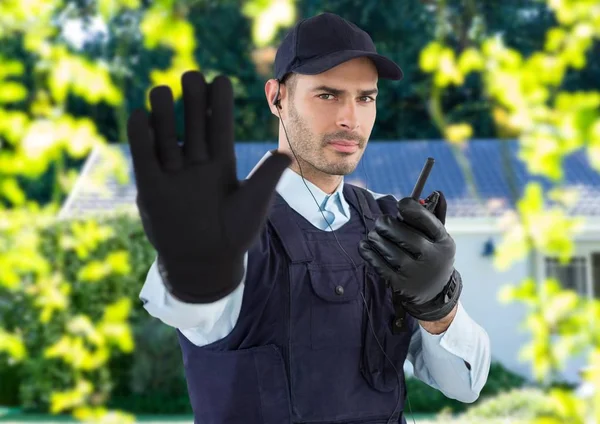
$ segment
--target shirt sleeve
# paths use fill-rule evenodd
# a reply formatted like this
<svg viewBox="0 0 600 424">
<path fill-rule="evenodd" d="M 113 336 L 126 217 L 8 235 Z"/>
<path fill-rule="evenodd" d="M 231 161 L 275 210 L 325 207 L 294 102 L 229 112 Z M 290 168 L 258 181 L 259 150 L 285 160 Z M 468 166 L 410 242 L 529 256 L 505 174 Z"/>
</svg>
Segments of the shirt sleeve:
<svg viewBox="0 0 600 424">
<path fill-rule="evenodd" d="M 215 302 L 207 304 L 193 304 L 183 302 L 173 297 L 165 287 L 157 268 L 156 259 L 150 268 L 145 282 L 139 295 L 144 307 L 149 314 L 170 326 L 177 328 L 193 343 L 198 346 L 204 346 L 221 339 L 228 335 L 234 327 L 240 314 L 245 283 L 245 273 L 242 279 L 241 284 L 229 295 Z M 244 257 L 244 269 L 247 269 L 247 253 Z"/>
<path fill-rule="evenodd" d="M 491 361 L 491 353 L 489 336 L 482 327 L 472 320 L 459 301 L 457 312 L 447 331 L 438 335 L 434 335 L 428 332 L 421 326 L 417 326 L 410 343 L 407 358 L 413 366 L 415 377 L 432 387 L 440 391 L 447 397 L 466 403 L 471 403 L 478 399 L 479 395 L 487 380 Z"/>
</svg>

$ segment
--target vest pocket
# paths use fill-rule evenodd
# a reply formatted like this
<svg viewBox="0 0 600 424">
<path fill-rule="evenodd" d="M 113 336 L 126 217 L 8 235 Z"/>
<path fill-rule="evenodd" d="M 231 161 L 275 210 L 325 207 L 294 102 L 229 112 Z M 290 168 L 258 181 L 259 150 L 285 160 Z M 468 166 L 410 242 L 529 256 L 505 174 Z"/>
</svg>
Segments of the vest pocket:
<svg viewBox="0 0 600 424">
<path fill-rule="evenodd" d="M 194 411 L 196 422 L 206 424 L 220 424 L 224 423 L 253 422 L 269 424 L 290 423 L 290 407 L 288 382 L 281 353 L 275 345 L 268 345 L 248 349 L 228 351 L 211 351 L 199 348 L 185 354 L 184 359 L 189 395 Z"/>
<path fill-rule="evenodd" d="M 359 283 L 362 279 L 361 266 L 357 270 L 346 265 L 340 266 L 330 266 L 324 267 L 309 266 L 308 270 L 314 295 L 311 298 L 310 308 L 311 318 L 311 345 L 313 349 L 348 347 L 357 347 L 361 345 L 362 299 L 359 293 L 360 287 Z"/>
</svg>

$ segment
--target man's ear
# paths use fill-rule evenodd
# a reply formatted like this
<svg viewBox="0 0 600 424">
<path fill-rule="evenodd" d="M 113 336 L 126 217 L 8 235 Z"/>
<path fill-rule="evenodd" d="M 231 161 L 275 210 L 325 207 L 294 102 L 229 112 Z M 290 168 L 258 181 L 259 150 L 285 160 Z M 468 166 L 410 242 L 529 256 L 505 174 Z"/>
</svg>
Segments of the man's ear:
<svg viewBox="0 0 600 424">
<path fill-rule="evenodd" d="M 278 79 L 269 79 L 265 85 L 265 94 L 271 111 L 275 116 L 279 117 L 279 114 L 277 110 L 277 106 L 278 104 L 281 111 L 281 101 L 283 93 L 285 90 L 285 86 L 279 83 Z M 276 106 L 275 101 L 277 104 Z"/>
</svg>

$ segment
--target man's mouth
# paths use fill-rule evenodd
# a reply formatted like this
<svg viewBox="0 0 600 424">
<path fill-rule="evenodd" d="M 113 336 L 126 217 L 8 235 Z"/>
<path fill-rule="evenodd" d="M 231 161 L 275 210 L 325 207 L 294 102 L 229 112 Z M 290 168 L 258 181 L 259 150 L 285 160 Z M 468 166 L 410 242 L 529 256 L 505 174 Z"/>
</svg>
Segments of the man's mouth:
<svg viewBox="0 0 600 424">
<path fill-rule="evenodd" d="M 337 139 L 329 142 L 328 144 L 332 146 L 335 150 L 346 153 L 351 153 L 356 152 L 359 148 L 359 144 L 357 141 L 341 139 Z"/>
</svg>

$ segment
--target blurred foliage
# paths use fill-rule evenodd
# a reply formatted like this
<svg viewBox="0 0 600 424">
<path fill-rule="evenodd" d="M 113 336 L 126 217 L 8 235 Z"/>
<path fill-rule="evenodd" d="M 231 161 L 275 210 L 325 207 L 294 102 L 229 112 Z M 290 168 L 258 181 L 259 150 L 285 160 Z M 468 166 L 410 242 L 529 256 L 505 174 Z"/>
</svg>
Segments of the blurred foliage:
<svg viewBox="0 0 600 424">
<path fill-rule="evenodd" d="M 123 292 L 136 286 L 127 283 L 131 270 L 130 262 L 142 265 L 135 250 L 125 243 L 113 244 L 110 250 L 102 248 L 106 241 L 118 235 L 126 237 L 127 231 L 115 232 L 115 226 L 105 226 L 93 220 L 84 222 L 64 221 L 59 225 L 40 210 L 6 210 L 8 218 L 22 217 L 23 221 L 9 221 L 1 230 L 3 244 L 0 253 L 3 272 L 0 281 L 0 320 L 3 335 L 1 344 L 3 363 L 18 370 L 19 395 L 22 406 L 38 408 L 42 406 L 55 413 L 72 410 L 79 419 L 90 419 L 103 414 L 102 405 L 110 389 L 110 377 L 106 365 L 114 351 L 132 352 L 134 345 L 128 321 L 132 314 L 131 296 L 125 296 Z M 106 414 L 107 421 L 127 422 L 130 418 L 119 414 Z M 101 277 L 104 284 L 97 284 Z"/>
<path fill-rule="evenodd" d="M 566 210 L 578 196 L 563 185 L 563 160 L 574 151 L 584 149 L 590 164 L 600 172 L 600 94 L 596 86 L 574 89 L 569 83 L 577 73 L 584 72 L 589 52 L 597 45 L 600 34 L 600 1 L 548 0 L 547 5 L 556 22 L 546 33 L 543 47 L 524 54 L 507 45 L 502 35 L 497 34 L 471 39 L 466 43 L 457 45 L 445 1 L 437 2 L 439 21 L 437 37 L 421 52 L 420 67 L 431 75 L 431 92 L 432 116 L 460 159 L 465 175 L 471 174 L 461 148 L 472 135 L 470 123 L 447 116 L 442 100 L 443 93 L 463 84 L 473 74 L 479 77 L 492 107 L 492 113 L 499 135 L 518 137 L 520 145 L 520 157 L 532 174 L 545 177 L 555 185 L 545 193 L 538 183 L 529 183 L 517 203 L 517 210 L 507 218 L 505 233 L 494 262 L 502 270 L 536 252 L 560 258 L 561 263 L 567 263 L 574 252 L 574 237 L 582 227 L 582 220 L 568 214 Z M 535 377 L 546 387 L 544 405 L 553 405 L 552 413 L 541 413 L 534 418 L 539 424 L 600 422 L 600 328 L 597 323 L 600 316 L 600 302 L 594 299 L 580 298 L 574 292 L 562 289 L 557 281 L 552 279 L 539 283 L 535 281 L 535 267 L 529 277 L 519 285 L 508 285 L 501 294 L 503 301 L 521 301 L 530 309 L 525 324 L 532 334 L 532 341 L 522 350 L 522 357 L 532 362 Z M 594 389 L 590 398 L 582 398 L 566 388 L 552 388 L 552 382 L 566 360 L 580 353 L 588 354 L 588 367 L 583 377 Z M 479 4 L 470 0 L 461 2 L 466 9 L 476 10 Z M 533 17 L 540 16 L 532 9 Z"/>
<path fill-rule="evenodd" d="M 133 416 L 104 408 L 112 388 L 109 364 L 112 356 L 134 351 L 134 337 L 130 326 L 137 310 L 132 308 L 133 292 L 139 291 L 142 273 L 132 273 L 132 267 L 148 268 L 151 261 L 127 242 L 129 232 L 113 222 L 106 224 L 94 219 L 57 221 L 57 214 L 66 194 L 72 190 L 77 173 L 70 165 L 79 163 L 94 150 L 105 155 L 98 182 L 112 175 L 121 183 L 127 183 L 128 165 L 115 149 L 107 149 L 107 140 L 94 110 L 109 110 L 112 116 L 117 141 L 125 142 L 130 81 L 137 81 L 137 106 L 144 106 L 150 86 L 165 84 L 171 87 L 176 98 L 180 97 L 179 76 L 186 70 L 200 67 L 196 59 L 198 48 L 192 9 L 212 8 L 215 2 L 164 0 L 145 2 L 137 0 L 32 0 L 28 1 L 8 0 L 0 3 L 0 221 L 0 368 L 15 367 L 19 370 L 19 396 L 25 407 L 47 408 L 53 413 L 71 412 L 80 421 L 125 424 L 134 420 Z M 274 0 L 248 0 L 244 9 L 251 19 L 277 27 L 292 21 L 291 5 Z M 51 194 L 42 204 L 30 196 L 35 181 L 49 175 L 52 180 L 44 186 Z M 146 52 L 146 59 L 154 55 L 159 63 L 147 60 L 133 73 L 131 65 L 141 61 L 134 50 Z M 276 30 L 255 31 L 257 44 L 265 44 Z M 287 11 L 287 16 L 271 21 L 274 6 L 277 15 Z M 120 239 L 107 249 L 103 248 L 113 239 Z"/>
<path fill-rule="evenodd" d="M 440 391 L 431 387 L 423 382 L 413 377 L 407 378 L 406 383 L 411 410 L 421 413 L 436 413 L 445 411 L 454 413 L 458 413 L 470 410 L 492 398 L 515 389 L 524 387 L 525 383 L 525 379 L 521 376 L 512 372 L 504 367 L 500 362 L 492 361 L 487 381 L 478 399 L 473 404 L 466 404 L 447 397 Z"/>
<path fill-rule="evenodd" d="M 111 364 L 114 385 L 108 405 L 138 414 L 193 414 L 189 398 L 181 354 L 176 332 L 170 327 L 146 314 L 142 314 L 133 326 L 136 343 L 136 350 L 130 354 L 122 355 Z"/>
<path fill-rule="evenodd" d="M 118 378 L 130 380 L 132 376 L 113 375 L 119 368 L 110 356 L 133 355 L 134 339 L 146 353 L 156 351 L 157 346 L 151 347 L 147 336 L 156 335 L 156 331 L 139 334 L 140 329 L 148 330 L 148 321 L 152 320 L 142 308 L 131 308 L 139 303 L 138 295 L 155 253 L 147 242 L 138 218 L 126 214 L 113 218 L 60 221 L 33 227 L 41 242 L 38 247 L 41 257 L 51 257 L 58 251 L 64 252 L 60 265 L 63 281 L 46 282 L 44 293 L 38 292 L 40 285 L 30 284 L 16 292 L 1 288 L 1 294 L 12 294 L 10 301 L 0 303 L 0 318 L 5 332 L 21 334 L 22 345 L 27 354 L 11 365 L 0 368 L 3 381 L 12 381 L 13 390 L 17 391 L 20 405 L 24 408 L 37 411 L 62 410 L 62 406 L 75 401 L 77 396 L 67 390 L 78 383 L 82 394 L 90 391 L 90 400 L 95 404 L 107 400 Z M 149 384 L 142 378 L 133 378 L 135 384 L 143 386 Z M 160 338 L 155 340 L 164 354 L 167 350 Z M 50 296 L 53 284 L 60 284 L 58 292 Z M 159 362 L 154 365 L 153 373 L 165 366 Z M 78 380 L 77 374 L 86 375 L 86 381 Z M 111 353 L 111 345 L 117 345 L 120 349 Z M 57 397 L 55 391 L 64 391 L 63 395 Z M 131 331 L 130 325 L 139 331 Z M 153 360 L 162 359 L 156 355 Z"/>
<path fill-rule="evenodd" d="M 496 418 L 509 420 L 514 423 L 514 420 L 521 420 L 525 422 L 530 422 L 540 417 L 552 417 L 557 420 L 561 418 L 560 406 L 547 396 L 544 391 L 538 388 L 529 388 L 515 389 L 492 398 L 487 399 L 470 408 L 462 417 L 483 420 Z"/>
<path fill-rule="evenodd" d="M 406 77 L 401 81 L 380 81 L 377 124 L 371 138 L 400 140 L 440 138 L 442 134 L 431 118 L 433 104 L 428 101 L 431 88 L 428 77 L 419 64 L 420 51 L 438 34 L 436 1 L 412 0 L 387 3 L 383 8 L 377 0 L 245 0 L 141 2 L 137 8 L 112 9 L 106 6 L 108 19 L 100 20 L 91 0 L 65 1 L 61 14 L 63 26 L 60 41 L 89 62 L 104 64 L 123 99 L 116 105 L 103 100 L 93 102 L 69 93 L 64 109 L 72 116 L 92 119 L 99 135 L 110 142 L 124 142 L 126 138 L 126 120 L 130 109 L 146 105 L 148 88 L 157 83 L 167 83 L 178 94 L 180 89 L 178 79 L 185 66 L 194 63 L 211 79 L 220 72 L 233 78 L 235 94 L 236 140 L 274 140 L 277 136 L 277 122 L 266 105 L 264 82 L 271 77 L 275 49 L 291 22 L 325 11 L 331 11 L 355 22 L 371 34 L 380 52 L 389 56 L 402 66 Z M 462 1 L 454 0 L 445 3 L 444 21 L 452 38 L 452 46 L 459 48 L 488 34 L 503 32 L 506 44 L 523 54 L 543 48 L 545 31 L 554 23 L 554 16 L 542 1 L 518 0 L 507 2 L 479 2 L 476 8 L 467 7 Z M 459 124 L 445 133 L 453 140 L 472 134 L 480 139 L 497 137 L 490 99 L 485 95 L 480 78 L 472 73 L 461 86 L 448 86 L 440 98 L 449 119 L 467 123 L 473 130 Z M 42 176 L 23 183 L 29 198 L 45 202 L 59 172 L 69 175 L 60 181 L 72 181 L 82 162 L 61 158 L 63 172 L 53 162 Z M 591 87 L 600 77 L 600 50 L 596 47 L 589 52 L 585 69 L 567 76 L 565 82 L 573 89 Z M 19 39 L 9 39 L 0 49 L 6 56 L 32 68 L 37 61 L 23 49 Z M 36 80 L 24 74 L 20 82 L 28 92 L 35 91 Z M 160 7 L 168 8 L 163 24 L 156 21 Z M 177 102 L 178 128 L 183 129 L 181 102 Z M 194 40 L 183 43 L 178 39 L 193 32 Z M 180 50 L 174 52 L 170 45 L 180 45 Z M 106 2 L 114 7 L 118 2 Z M 165 25 L 173 25 L 168 32 Z"/>
</svg>

